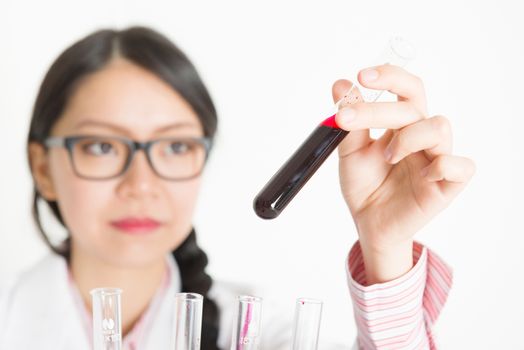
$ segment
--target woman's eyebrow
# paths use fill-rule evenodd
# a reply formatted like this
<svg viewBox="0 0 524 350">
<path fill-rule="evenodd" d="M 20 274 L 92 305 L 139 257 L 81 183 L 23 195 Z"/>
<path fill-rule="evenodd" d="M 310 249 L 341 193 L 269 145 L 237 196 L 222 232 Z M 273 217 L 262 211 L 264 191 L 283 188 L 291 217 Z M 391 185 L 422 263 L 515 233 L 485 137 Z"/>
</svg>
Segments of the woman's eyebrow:
<svg viewBox="0 0 524 350">
<path fill-rule="evenodd" d="M 124 127 L 117 125 L 111 123 L 91 120 L 83 120 L 75 125 L 75 128 L 79 128 L 87 126 L 102 127 L 108 128 L 121 133 L 128 134 L 132 131 Z M 176 123 L 170 124 L 163 126 L 159 128 L 154 131 L 156 133 L 160 133 L 168 131 L 173 129 L 188 128 L 199 128 L 195 123 L 187 122 L 178 122 Z"/>
<path fill-rule="evenodd" d="M 198 129 L 199 125 L 194 123 L 188 122 L 176 122 L 178 123 L 169 124 L 165 126 L 159 128 L 155 130 L 155 133 L 159 133 L 167 131 L 174 129 L 187 128 L 194 128 Z"/>
</svg>

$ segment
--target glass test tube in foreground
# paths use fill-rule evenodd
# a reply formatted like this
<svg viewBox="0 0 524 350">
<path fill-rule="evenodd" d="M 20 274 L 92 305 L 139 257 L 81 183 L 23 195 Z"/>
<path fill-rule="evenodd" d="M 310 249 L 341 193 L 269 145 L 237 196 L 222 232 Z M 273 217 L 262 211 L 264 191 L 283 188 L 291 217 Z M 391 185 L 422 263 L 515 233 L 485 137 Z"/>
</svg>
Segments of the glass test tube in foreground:
<svg viewBox="0 0 524 350">
<path fill-rule="evenodd" d="M 262 298 L 251 296 L 238 296 L 238 307 L 233 330 L 231 346 L 231 350 L 255 350 L 259 348 L 261 331 L 261 314 Z"/>
<path fill-rule="evenodd" d="M 293 334 L 293 350 L 316 350 L 318 346 L 319 333 L 321 320 L 322 306 L 322 301 L 313 299 L 300 298 L 296 300 L 295 316 Z"/>
<path fill-rule="evenodd" d="M 202 321 L 203 301 L 203 296 L 195 293 L 177 293 L 175 296 L 175 302 L 174 339 L 174 350 L 200 350 Z"/>
<path fill-rule="evenodd" d="M 324 162 L 333 151 L 347 135 L 348 131 L 339 128 L 335 121 L 335 116 L 339 109 L 350 104 L 361 102 L 375 102 L 380 96 L 382 91 L 368 89 L 357 87 L 358 81 L 355 81 L 349 90 L 335 104 L 334 109 L 324 121 L 320 123 L 291 156 L 270 179 L 256 196 L 253 202 L 253 207 L 256 214 L 263 219 L 273 219 L 279 216 L 284 209 Z M 399 37 L 395 37 L 390 40 L 387 48 L 377 61 L 381 64 L 391 64 L 404 67 L 414 56 L 415 50 L 408 42 Z"/>
<path fill-rule="evenodd" d="M 122 346 L 121 313 L 121 298 L 122 290 L 117 288 L 97 288 L 90 291 L 92 299 L 93 333 L 93 346 L 94 350 L 120 350 Z"/>
</svg>

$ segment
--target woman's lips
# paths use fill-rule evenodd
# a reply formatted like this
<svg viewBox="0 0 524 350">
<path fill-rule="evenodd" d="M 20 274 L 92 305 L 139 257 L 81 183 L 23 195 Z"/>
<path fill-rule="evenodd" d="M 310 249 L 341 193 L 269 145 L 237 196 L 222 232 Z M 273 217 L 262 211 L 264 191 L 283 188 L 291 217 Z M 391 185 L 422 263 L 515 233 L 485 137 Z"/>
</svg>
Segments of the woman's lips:
<svg viewBox="0 0 524 350">
<path fill-rule="evenodd" d="M 157 229 L 161 224 L 160 222 L 153 219 L 147 218 L 137 218 L 132 217 L 110 222 L 112 223 L 110 224 L 117 229 L 125 233 L 132 234 L 141 234 L 150 233 Z"/>
</svg>

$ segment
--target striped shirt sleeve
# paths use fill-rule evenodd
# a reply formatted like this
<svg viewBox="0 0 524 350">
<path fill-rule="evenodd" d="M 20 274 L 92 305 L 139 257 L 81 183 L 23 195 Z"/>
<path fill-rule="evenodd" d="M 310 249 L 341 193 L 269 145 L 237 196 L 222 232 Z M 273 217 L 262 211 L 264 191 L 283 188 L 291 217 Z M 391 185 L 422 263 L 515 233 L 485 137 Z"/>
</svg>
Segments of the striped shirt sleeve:
<svg viewBox="0 0 524 350">
<path fill-rule="evenodd" d="M 415 242 L 413 250 L 413 258 L 414 266 L 409 272 L 395 280 L 367 286 L 362 253 L 358 241 L 350 251 L 346 266 L 350 292 L 352 299 L 355 319 L 358 331 L 357 341 L 359 349 L 429 349 L 433 350 L 437 348 L 432 335 L 432 328 L 446 301 L 452 282 L 452 270 L 437 255 L 420 244 Z"/>
</svg>

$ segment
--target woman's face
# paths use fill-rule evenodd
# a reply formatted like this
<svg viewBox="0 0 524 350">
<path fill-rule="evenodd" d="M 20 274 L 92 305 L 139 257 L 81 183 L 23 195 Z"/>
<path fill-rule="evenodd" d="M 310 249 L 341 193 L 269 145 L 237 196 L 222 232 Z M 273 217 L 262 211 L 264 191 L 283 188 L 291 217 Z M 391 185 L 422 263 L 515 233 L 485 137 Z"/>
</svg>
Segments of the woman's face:
<svg viewBox="0 0 524 350">
<path fill-rule="evenodd" d="M 87 254 L 108 263 L 124 266 L 141 266 L 158 261 L 182 242 L 190 231 L 193 212 L 201 177 L 177 182 L 159 178 L 151 168 L 143 151 L 136 153 L 127 171 L 121 176 L 106 180 L 89 180 L 78 177 L 74 172 L 66 149 L 54 147 L 49 150 L 47 157 L 47 165 L 51 186 L 46 199 L 56 200 L 66 225 L 72 236 L 73 253 Z M 103 69 L 86 77 L 79 85 L 70 99 L 63 114 L 52 130 L 52 136 L 91 135 L 124 137 L 138 141 L 170 137 L 203 137 L 202 126 L 197 116 L 188 103 L 170 86 L 148 71 L 124 59 L 115 59 Z"/>
</svg>

